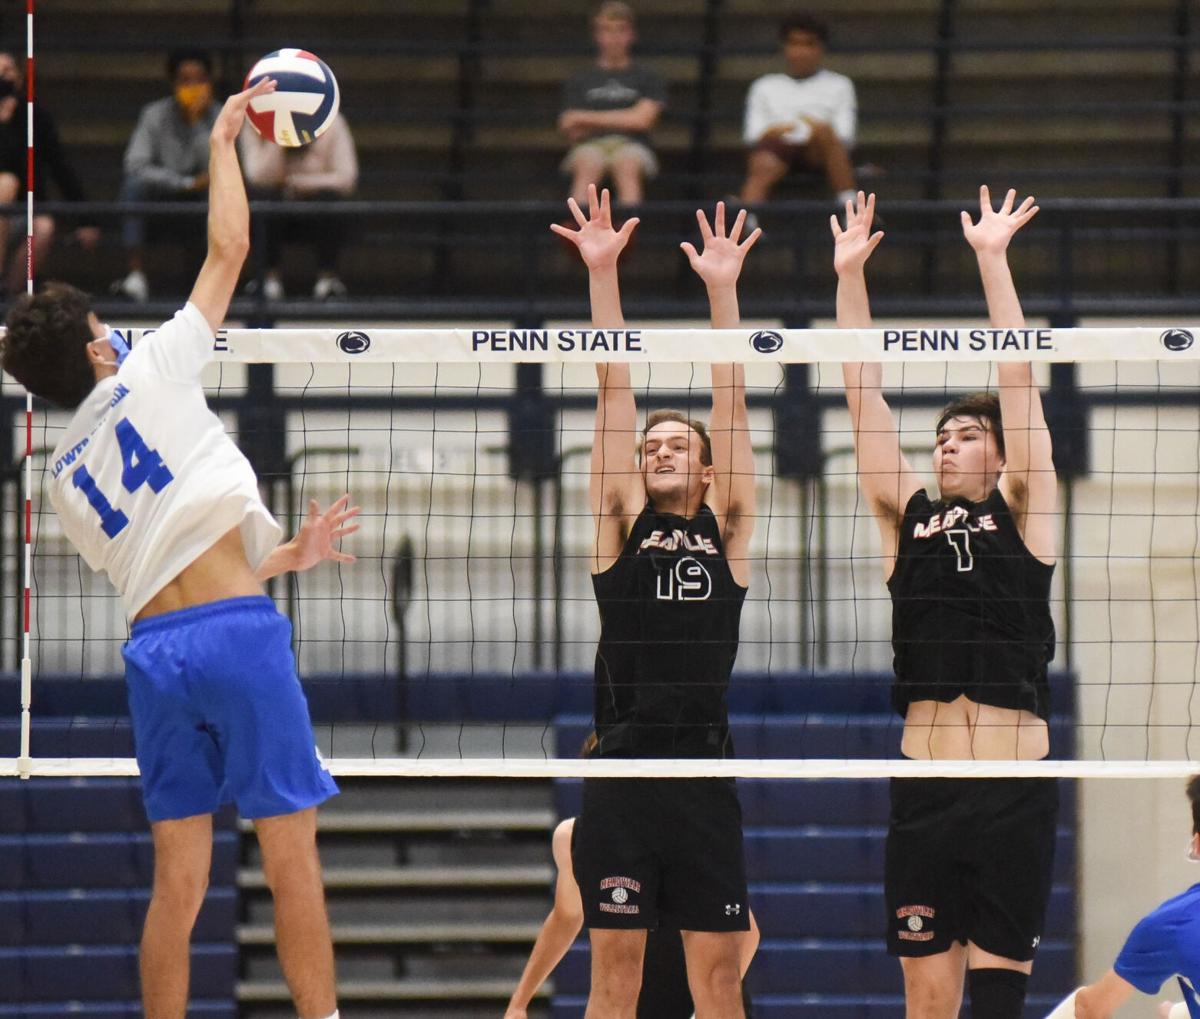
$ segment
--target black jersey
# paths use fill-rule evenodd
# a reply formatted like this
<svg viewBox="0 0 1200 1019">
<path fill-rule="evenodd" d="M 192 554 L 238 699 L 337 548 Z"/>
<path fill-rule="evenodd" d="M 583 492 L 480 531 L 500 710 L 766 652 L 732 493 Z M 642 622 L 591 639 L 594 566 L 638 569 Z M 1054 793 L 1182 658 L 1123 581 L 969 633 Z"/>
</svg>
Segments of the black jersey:
<svg viewBox="0 0 1200 1019">
<path fill-rule="evenodd" d="M 979 504 L 962 499 L 932 502 L 923 490 L 914 494 L 905 507 L 894 571 L 888 582 L 893 604 L 894 707 L 903 716 L 912 700 L 952 701 L 962 694 L 982 705 L 1030 710 L 1045 719 L 1049 712 L 1048 665 L 1054 654 L 1055 633 L 1048 603 L 1053 567 L 1038 560 L 1025 545 L 998 488 Z"/>
<path fill-rule="evenodd" d="M 601 617 L 601 633 L 595 664 L 595 718 L 598 741 L 597 756 L 684 757 L 722 757 L 731 755 L 726 700 L 728 685 L 738 646 L 740 615 L 746 589 L 735 583 L 725 556 L 716 518 L 706 505 L 693 519 L 657 512 L 648 505 L 639 515 L 616 563 L 592 579 Z"/>
</svg>

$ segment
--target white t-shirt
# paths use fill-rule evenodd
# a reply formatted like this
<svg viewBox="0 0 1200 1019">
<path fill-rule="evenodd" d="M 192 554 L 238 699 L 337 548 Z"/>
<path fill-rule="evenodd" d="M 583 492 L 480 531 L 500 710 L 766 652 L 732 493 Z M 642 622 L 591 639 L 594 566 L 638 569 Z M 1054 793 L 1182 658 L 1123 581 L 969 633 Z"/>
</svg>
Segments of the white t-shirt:
<svg viewBox="0 0 1200 1019">
<path fill-rule="evenodd" d="M 189 303 L 168 322 L 135 345 L 116 375 L 101 380 L 77 410 L 53 454 L 49 496 L 68 538 L 93 570 L 107 572 L 131 620 L 154 595 L 233 527 L 240 527 L 248 562 L 255 569 L 282 538 L 281 528 L 262 503 L 253 469 L 208 406 L 199 375 L 213 354 L 214 335 L 198 309 Z"/>
<path fill-rule="evenodd" d="M 796 79 L 785 73 L 772 73 L 759 78 L 752 83 L 747 95 L 743 134 L 746 145 L 754 145 L 770 127 L 785 123 L 795 123 L 796 127 L 782 137 L 784 141 L 794 144 L 805 144 L 811 135 L 811 128 L 801 117 L 807 117 L 830 124 L 834 132 L 848 149 L 855 144 L 857 120 L 857 101 L 853 81 L 844 75 L 827 69 L 821 69 L 808 78 Z"/>
</svg>

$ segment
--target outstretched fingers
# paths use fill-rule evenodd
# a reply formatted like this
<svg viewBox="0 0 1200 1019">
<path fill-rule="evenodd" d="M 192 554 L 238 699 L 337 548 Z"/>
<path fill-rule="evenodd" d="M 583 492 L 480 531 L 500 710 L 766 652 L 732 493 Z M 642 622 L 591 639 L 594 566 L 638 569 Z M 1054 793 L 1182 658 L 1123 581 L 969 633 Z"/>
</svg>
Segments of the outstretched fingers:
<svg viewBox="0 0 1200 1019">
<path fill-rule="evenodd" d="M 744 253 L 749 251 L 759 239 L 762 235 L 762 228 L 756 227 L 738 246 L 738 250 Z M 740 231 L 741 225 L 735 225 L 735 230 Z"/>
<path fill-rule="evenodd" d="M 636 217 L 632 217 L 625 222 L 617 233 L 623 244 L 627 242 L 635 229 L 641 221 Z"/>
</svg>

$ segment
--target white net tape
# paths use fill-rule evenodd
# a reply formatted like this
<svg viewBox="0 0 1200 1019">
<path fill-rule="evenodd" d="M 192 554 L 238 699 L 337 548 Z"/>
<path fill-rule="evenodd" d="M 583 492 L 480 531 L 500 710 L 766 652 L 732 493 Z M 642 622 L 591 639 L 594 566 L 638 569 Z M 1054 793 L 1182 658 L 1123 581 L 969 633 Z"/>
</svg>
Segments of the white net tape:
<svg viewBox="0 0 1200 1019">
<path fill-rule="evenodd" d="M 951 364 L 986 365 L 1000 360 L 1108 364 L 1139 362 L 1159 380 L 1180 378 L 1183 385 L 1197 386 L 1195 365 L 1173 369 L 1170 362 L 1200 362 L 1200 326 L 994 329 L 985 327 L 883 328 L 865 330 L 709 329 L 598 329 L 579 327 L 543 329 L 394 329 L 365 326 L 360 328 L 222 329 L 215 342 L 215 360 L 224 363 L 269 363 L 298 366 L 371 363 L 373 371 L 401 365 L 509 365 L 534 362 L 568 367 L 610 361 L 675 367 L 733 360 L 756 365 L 809 363 L 827 365 L 859 360 L 921 365 L 927 370 Z M 1180 760 L 1127 759 L 1023 762 L 812 759 L 732 760 L 604 760 L 546 759 L 536 751 L 502 758 L 465 752 L 463 757 L 446 757 L 444 747 L 424 750 L 428 756 L 393 756 L 388 748 L 370 756 L 329 755 L 329 770 L 339 776 L 448 777 L 720 776 L 753 778 L 982 777 L 1030 776 L 1138 778 L 1186 776 L 1200 770 L 1188 743 Z M 32 757 L 0 758 L 0 775 L 116 776 L 137 774 L 135 761 L 118 757 L 38 757 L 35 732 Z M 1108 647 L 1110 680 L 1102 727 L 1116 733 L 1123 723 L 1115 699 L 1128 693 L 1121 686 L 1137 683 L 1116 675 L 1124 670 L 1111 634 Z M 857 628 L 859 612 L 879 614 L 877 603 L 887 599 L 876 575 L 865 587 L 851 585 L 862 605 L 852 605 Z M 461 640 L 441 640 L 432 633 L 415 647 L 415 655 L 462 654 Z M 1175 666 L 1162 666 L 1157 683 L 1185 688 L 1189 706 L 1195 685 L 1191 671 L 1179 675 Z M 1140 631 L 1125 643 L 1180 643 L 1180 634 L 1134 624 Z M 475 486 L 488 483 L 498 492 L 512 487 L 502 473 L 477 477 L 479 460 L 468 458 Z M 310 656 L 316 648 L 356 639 L 347 631 L 329 640 L 305 625 Z M 747 640 L 748 621 L 743 621 L 744 654 L 738 662 L 753 661 L 772 638 Z M 853 490 L 853 459 L 843 450 L 830 454 L 829 465 L 839 462 Z M 1074 551 L 1085 556 L 1109 556 L 1109 549 L 1085 549 L 1083 526 Z M 576 601 L 594 616 L 594 607 L 585 593 L 568 601 L 567 612 L 579 611 Z M 1185 464 L 1185 483 L 1200 484 L 1200 463 Z M 1148 718 L 1131 722 L 1129 728 L 1170 727 L 1170 720 L 1151 723 Z M 153 329 L 120 329 L 135 345 Z M 1196 642 L 1182 633 L 1182 654 L 1195 659 Z M 85 605 L 99 588 L 81 583 L 78 598 Z M 862 515 L 865 511 L 853 498 L 840 512 Z M 1120 593 L 1111 588 L 1104 597 L 1111 615 Z M 853 536 L 848 555 L 865 560 L 875 553 L 857 551 Z M 1116 434 L 1121 428 L 1115 420 L 1092 425 Z M 431 503 L 401 513 L 437 514 Z M 330 483 L 342 491 L 342 472 L 333 468 Z M 1111 502 L 1104 515 L 1111 533 L 1116 513 Z M 480 417 L 466 423 L 479 442 Z M 1180 431 L 1177 426 L 1150 423 L 1149 430 Z M 431 459 L 420 472 L 437 474 L 432 446 Z M 1088 644 L 1086 619 L 1077 638 L 1080 646 Z M 321 427 L 303 435 L 304 441 L 319 441 Z M 52 638 L 41 643 L 44 654 L 55 655 Z M 572 665 L 578 670 L 588 651 L 582 647 L 570 649 L 583 657 Z M 511 513 L 529 512 L 508 496 Z M 398 509 L 388 504 L 378 511 L 379 520 Z M 1191 732 L 1190 707 L 1179 723 Z M 1148 467 L 1151 486 L 1159 469 L 1153 461 Z M 334 606 L 339 594 L 331 590 L 323 599 Z M 352 389 L 355 376 L 346 370 L 345 388 Z M 413 373 L 411 385 L 422 386 L 423 374 Z M 387 501 L 403 498 L 387 488 Z M 1117 473 L 1115 444 L 1110 472 Z M 870 533 L 869 521 L 862 521 L 861 534 Z M 512 695 L 520 697 L 519 679 L 515 681 Z M 346 487 L 352 487 L 351 471 L 346 470 Z M 707 379 L 707 371 L 696 379 L 701 386 Z M 858 631 L 849 634 L 857 649 Z M 1126 758 L 1143 752 L 1135 747 Z M 37 682 L 32 691 L 36 709 Z"/>
</svg>

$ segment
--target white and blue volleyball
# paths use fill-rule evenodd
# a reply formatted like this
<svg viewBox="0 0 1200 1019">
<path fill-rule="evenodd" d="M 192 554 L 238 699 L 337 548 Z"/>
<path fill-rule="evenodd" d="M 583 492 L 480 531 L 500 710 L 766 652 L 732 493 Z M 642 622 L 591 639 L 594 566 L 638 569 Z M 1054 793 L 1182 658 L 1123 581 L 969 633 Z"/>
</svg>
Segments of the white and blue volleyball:
<svg viewBox="0 0 1200 1019">
<path fill-rule="evenodd" d="M 273 78 L 278 85 L 275 92 L 257 97 L 249 104 L 248 117 L 255 130 L 264 138 L 286 147 L 298 147 L 311 143 L 330 127 L 339 110 L 340 95 L 336 79 L 329 67 L 312 53 L 301 49 L 287 48 L 267 54 L 253 66 L 246 78 L 245 87 L 249 88 L 265 77 Z"/>
</svg>

